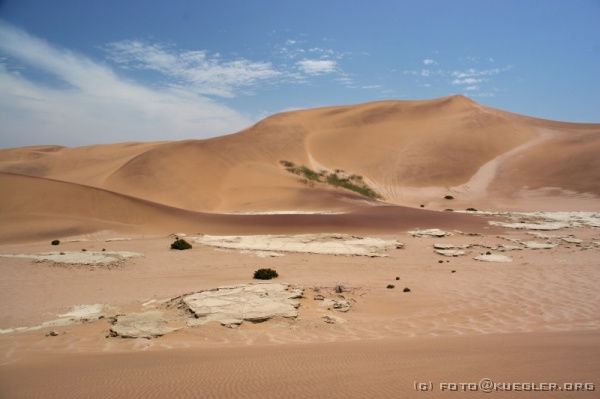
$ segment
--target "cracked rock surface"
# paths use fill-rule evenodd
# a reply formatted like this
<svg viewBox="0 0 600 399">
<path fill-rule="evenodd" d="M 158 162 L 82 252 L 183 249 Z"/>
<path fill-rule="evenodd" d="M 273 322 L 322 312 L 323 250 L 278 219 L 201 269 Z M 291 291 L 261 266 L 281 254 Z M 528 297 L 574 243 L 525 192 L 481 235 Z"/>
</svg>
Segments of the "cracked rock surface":
<svg viewBox="0 0 600 399">
<path fill-rule="evenodd" d="M 293 287 L 287 284 L 269 283 L 262 284 L 251 284 L 216 288 L 182 296 L 180 300 L 180 306 L 192 313 L 195 318 L 190 321 L 187 325 L 200 325 L 215 321 L 227 326 L 240 325 L 243 321 L 260 322 L 276 317 L 296 318 L 298 314 L 299 299 L 303 296 L 303 288 Z"/>
</svg>

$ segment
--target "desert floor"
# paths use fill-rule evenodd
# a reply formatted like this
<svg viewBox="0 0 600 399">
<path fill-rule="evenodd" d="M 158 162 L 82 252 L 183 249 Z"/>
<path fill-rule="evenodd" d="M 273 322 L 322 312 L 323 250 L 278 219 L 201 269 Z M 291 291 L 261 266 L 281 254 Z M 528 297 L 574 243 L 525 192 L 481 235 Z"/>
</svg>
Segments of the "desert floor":
<svg viewBox="0 0 600 399">
<path fill-rule="evenodd" d="M 134 251 L 143 255 L 109 267 L 57 264 L 26 259 L 0 257 L 0 369 L 0 396 L 8 398 L 129 397 L 135 398 L 194 397 L 474 397 L 553 397 L 598 398 L 600 367 L 600 230 L 582 227 L 559 231 L 583 241 L 573 244 L 556 237 L 541 239 L 519 230 L 485 228 L 476 236 L 456 233 L 446 237 L 414 237 L 406 232 L 368 236 L 399 240 L 405 247 L 386 251 L 386 257 L 341 256 L 294 253 L 264 258 L 237 250 L 214 248 L 195 243 L 190 251 L 169 250 L 170 236 L 129 235 L 126 240 L 106 241 L 116 233 L 102 232 L 75 238 L 82 241 L 65 242 L 54 248 L 48 241 L 0 245 L 0 254 L 36 253 L 52 251 Z M 182 294 L 215 287 L 252 282 L 252 272 L 260 267 L 272 267 L 280 273 L 276 280 L 305 288 L 297 319 L 275 318 L 259 323 L 245 322 L 235 329 L 214 323 L 180 330 L 153 339 L 113 337 L 109 333 L 113 315 L 140 311 Z M 554 383 L 567 390 L 563 383 L 595 383 L 596 391 L 562 392 L 508 391 L 495 393 L 442 391 L 439 383 L 476 383 L 486 377 L 500 383 Z M 467 248 L 465 256 L 447 257 L 433 253 L 433 243 L 478 244 L 494 248 L 501 244 L 514 246 L 515 240 L 557 243 L 552 249 L 525 249 L 497 252 L 512 257 L 511 263 L 479 262 L 472 258 L 488 251 L 484 246 Z M 12 332 L 8 329 L 38 326 L 81 304 L 106 304 L 106 317 L 85 322 Z M 348 312 L 329 311 L 314 296 L 336 297 L 335 285 L 344 285 L 342 296 L 353 304 Z M 335 323 L 323 322 L 327 314 Z"/>
</svg>

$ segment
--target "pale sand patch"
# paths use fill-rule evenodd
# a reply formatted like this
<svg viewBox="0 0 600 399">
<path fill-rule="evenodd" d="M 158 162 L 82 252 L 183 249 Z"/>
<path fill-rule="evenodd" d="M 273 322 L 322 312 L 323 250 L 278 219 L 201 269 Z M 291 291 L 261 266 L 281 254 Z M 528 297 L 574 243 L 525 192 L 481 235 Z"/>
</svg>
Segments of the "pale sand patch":
<svg viewBox="0 0 600 399">
<path fill-rule="evenodd" d="M 512 262 L 512 258 L 509 257 L 504 255 L 496 254 L 483 254 L 485 255 L 480 255 L 473 258 L 474 259 L 479 261 L 490 262 Z"/>
<path fill-rule="evenodd" d="M 56 252 L 25 254 L 0 254 L 0 257 L 15 258 L 25 258 L 32 259 L 36 262 L 49 262 L 63 264 L 96 265 L 105 265 L 117 263 L 130 258 L 142 256 L 142 254 L 136 252 L 122 251 L 66 251 L 64 252 Z"/>
<path fill-rule="evenodd" d="M 260 258 L 266 258 L 279 257 L 284 256 L 284 254 L 276 252 L 270 251 L 261 251 L 243 250 L 239 253 L 246 254 L 250 254 Z"/>
<path fill-rule="evenodd" d="M 57 327 L 62 327 L 70 325 L 74 323 L 80 322 L 97 320 L 100 318 L 105 316 L 105 311 L 112 308 L 102 304 L 93 304 L 89 305 L 74 305 L 68 313 L 59 314 L 57 319 L 46 321 L 38 325 L 26 327 L 19 327 L 4 329 L 0 329 L 0 334 L 7 334 L 15 332 L 19 332 L 34 331 L 46 328 Z"/>
<path fill-rule="evenodd" d="M 281 235 L 226 236 L 216 236 L 206 235 L 194 238 L 195 242 L 205 245 L 221 248 L 257 251 L 288 252 L 335 255 L 347 255 L 377 257 L 388 256 L 383 252 L 396 248 L 400 248 L 404 245 L 395 240 L 367 237 L 352 236 L 344 234 L 304 234 L 287 236 Z"/>
</svg>

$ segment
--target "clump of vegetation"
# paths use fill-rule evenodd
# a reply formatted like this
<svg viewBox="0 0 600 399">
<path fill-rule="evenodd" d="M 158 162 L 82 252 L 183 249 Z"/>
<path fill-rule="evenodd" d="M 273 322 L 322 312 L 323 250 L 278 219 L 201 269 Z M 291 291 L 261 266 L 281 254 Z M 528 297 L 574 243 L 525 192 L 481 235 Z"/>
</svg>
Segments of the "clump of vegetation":
<svg viewBox="0 0 600 399">
<path fill-rule="evenodd" d="M 466 211 L 472 212 L 476 212 L 477 210 L 476 208 L 470 207 L 465 209 L 467 210 Z"/>
<path fill-rule="evenodd" d="M 267 280 L 278 277 L 278 273 L 274 269 L 268 268 L 262 268 L 255 271 L 253 277 L 254 279 Z"/>
<path fill-rule="evenodd" d="M 410 288 L 406 287 L 403 289 L 403 292 L 407 293 L 405 292 L 411 292 Z"/>
<path fill-rule="evenodd" d="M 192 249 L 192 245 L 185 240 L 183 239 L 176 239 L 171 245 L 171 249 L 182 250 Z"/>
<path fill-rule="evenodd" d="M 337 169 L 333 172 L 321 171 L 317 172 L 303 165 L 295 165 L 292 161 L 281 160 L 280 163 L 288 172 L 298 175 L 309 181 L 324 183 L 338 187 L 341 187 L 356 192 L 367 197 L 376 199 L 382 197 L 378 194 L 365 183 L 362 176 L 354 174 L 347 177 L 342 169 Z"/>
<path fill-rule="evenodd" d="M 57 239 L 51 241 L 51 245 L 52 245 L 56 246 L 60 244 L 60 241 Z"/>
<path fill-rule="evenodd" d="M 455 198 L 451 195 L 447 195 L 443 197 L 445 198 L 444 199 L 448 200 L 452 200 Z"/>
<path fill-rule="evenodd" d="M 400 279 L 401 278 L 397 276 L 395 279 L 397 280 L 395 281 L 399 281 Z"/>
<path fill-rule="evenodd" d="M 395 287 L 395 285 L 391 284 L 389 284 L 385 287 L 388 289 L 394 289 Z"/>
</svg>

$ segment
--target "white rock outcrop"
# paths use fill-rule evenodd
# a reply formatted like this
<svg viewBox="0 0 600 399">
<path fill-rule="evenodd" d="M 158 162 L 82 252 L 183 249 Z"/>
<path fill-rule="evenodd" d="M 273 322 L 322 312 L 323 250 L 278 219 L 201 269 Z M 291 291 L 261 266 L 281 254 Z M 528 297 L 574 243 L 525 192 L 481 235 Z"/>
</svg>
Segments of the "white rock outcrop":
<svg viewBox="0 0 600 399">
<path fill-rule="evenodd" d="M 298 314 L 299 300 L 303 294 L 303 289 L 299 287 L 293 287 L 287 284 L 269 283 L 249 284 L 216 288 L 182 296 L 180 300 L 180 305 L 191 313 L 196 318 L 189 321 L 187 325 L 200 325 L 212 322 L 218 322 L 226 326 L 238 325 L 245 321 L 258 322 L 267 320 L 275 317 L 296 318 Z"/>
<path fill-rule="evenodd" d="M 31 254 L 0 254 L 0 257 L 25 258 L 32 259 L 36 262 L 49 262 L 63 264 L 94 265 L 108 265 L 121 262 L 130 258 L 142 256 L 141 254 L 134 252 L 121 251 L 117 252 L 109 251 L 72 251 L 68 252 L 54 252 Z"/>
<path fill-rule="evenodd" d="M 409 235 L 410 234 L 414 237 L 427 237 L 425 236 L 434 237 L 440 237 L 449 236 L 453 234 L 439 229 L 414 229 L 416 230 L 408 231 Z"/>
<path fill-rule="evenodd" d="M 124 315 L 119 315 L 115 316 L 115 320 L 110 330 L 112 335 L 127 338 L 153 338 L 161 336 L 179 329 L 168 325 L 168 321 L 165 317 L 163 312 L 158 310 L 153 310 L 140 313 L 132 313 Z"/>
<path fill-rule="evenodd" d="M 556 244 L 547 243 L 543 243 L 534 241 L 525 241 L 521 243 L 527 248 L 530 249 L 551 249 L 557 246 Z"/>
<path fill-rule="evenodd" d="M 395 240 L 387 240 L 379 238 L 350 236 L 345 234 L 305 234 L 301 235 L 262 235 L 240 236 L 221 236 L 205 235 L 195 238 L 194 241 L 201 244 L 221 248 L 249 251 L 290 252 L 335 255 L 382 257 L 386 256 L 385 251 L 396 248 L 402 248 L 403 244 Z"/>
</svg>

